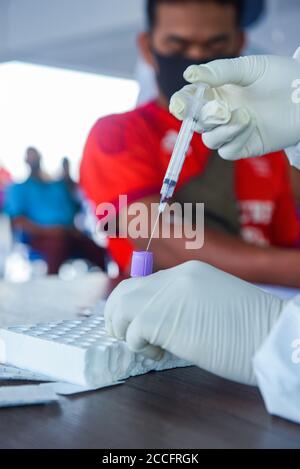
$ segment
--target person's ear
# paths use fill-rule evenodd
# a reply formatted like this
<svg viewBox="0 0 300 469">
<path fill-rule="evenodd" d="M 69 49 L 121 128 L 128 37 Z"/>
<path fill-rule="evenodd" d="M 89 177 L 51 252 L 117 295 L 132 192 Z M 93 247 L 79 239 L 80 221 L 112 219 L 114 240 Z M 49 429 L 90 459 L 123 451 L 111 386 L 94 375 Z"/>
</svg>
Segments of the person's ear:
<svg viewBox="0 0 300 469">
<path fill-rule="evenodd" d="M 148 32 L 143 32 L 138 35 L 137 41 L 139 50 L 142 56 L 146 62 L 148 64 L 155 69 L 157 67 L 155 59 L 153 55 L 151 44 L 151 40 L 150 33 Z"/>
</svg>

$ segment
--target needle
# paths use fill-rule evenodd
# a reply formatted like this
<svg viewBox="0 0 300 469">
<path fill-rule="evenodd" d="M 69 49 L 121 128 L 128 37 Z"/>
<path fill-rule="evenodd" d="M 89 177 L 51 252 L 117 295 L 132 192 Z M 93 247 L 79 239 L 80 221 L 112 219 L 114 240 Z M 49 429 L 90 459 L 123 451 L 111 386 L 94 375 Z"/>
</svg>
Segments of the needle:
<svg viewBox="0 0 300 469">
<path fill-rule="evenodd" d="M 148 252 L 154 235 L 159 221 L 160 215 L 160 211 L 157 216 L 155 224 L 148 243 L 147 248 L 147 252 Z"/>
</svg>

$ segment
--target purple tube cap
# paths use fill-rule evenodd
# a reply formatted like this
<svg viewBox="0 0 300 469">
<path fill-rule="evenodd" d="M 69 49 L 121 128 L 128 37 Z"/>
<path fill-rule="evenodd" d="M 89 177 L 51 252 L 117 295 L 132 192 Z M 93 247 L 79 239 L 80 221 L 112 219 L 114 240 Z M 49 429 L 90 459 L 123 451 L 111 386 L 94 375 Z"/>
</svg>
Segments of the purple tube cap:
<svg viewBox="0 0 300 469">
<path fill-rule="evenodd" d="M 131 277 L 144 277 L 152 274 L 153 272 L 153 253 L 151 252 L 133 252 L 131 268 Z"/>
</svg>

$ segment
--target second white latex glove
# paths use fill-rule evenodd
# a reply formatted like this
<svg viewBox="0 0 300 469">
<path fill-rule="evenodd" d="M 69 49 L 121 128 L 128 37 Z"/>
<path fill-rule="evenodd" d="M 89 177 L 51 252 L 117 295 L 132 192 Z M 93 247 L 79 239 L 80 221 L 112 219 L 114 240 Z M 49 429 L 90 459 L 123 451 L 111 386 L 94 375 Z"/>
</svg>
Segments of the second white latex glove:
<svg viewBox="0 0 300 469">
<path fill-rule="evenodd" d="M 201 117 L 205 130 L 203 137 L 204 142 L 210 149 L 218 149 L 221 156 L 226 159 L 233 160 L 248 157 L 259 156 L 297 145 L 300 140 L 300 48 L 293 58 L 266 55 L 243 57 L 236 59 L 214 61 L 206 65 L 192 66 L 187 69 L 184 75 L 186 80 L 193 84 L 187 86 L 173 96 L 170 105 L 170 110 L 179 120 L 184 118 L 187 108 L 199 82 L 208 84 L 212 89 L 209 96 L 210 102 L 203 107 Z"/>
<path fill-rule="evenodd" d="M 192 261 L 171 269 L 159 272 L 149 277 L 127 280 L 121 283 L 108 299 L 105 310 L 106 328 L 110 334 L 122 340 L 126 340 L 130 349 L 153 359 L 159 359 L 165 349 L 181 358 L 197 365 L 201 368 L 225 378 L 248 384 L 256 384 L 251 361 L 255 353 L 264 341 L 280 314 L 283 304 L 281 300 L 241 280 L 201 262 Z"/>
</svg>

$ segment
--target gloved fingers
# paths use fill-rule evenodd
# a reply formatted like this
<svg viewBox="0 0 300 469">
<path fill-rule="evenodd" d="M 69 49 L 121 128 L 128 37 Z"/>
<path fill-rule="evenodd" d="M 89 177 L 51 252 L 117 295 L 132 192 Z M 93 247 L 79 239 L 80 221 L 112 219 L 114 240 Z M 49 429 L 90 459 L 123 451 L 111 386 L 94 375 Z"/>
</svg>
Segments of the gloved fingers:
<svg viewBox="0 0 300 469">
<path fill-rule="evenodd" d="M 127 331 L 130 324 L 133 319 L 133 313 L 128 315 L 124 310 L 123 312 L 121 308 L 113 312 L 110 323 L 112 332 L 114 337 L 120 340 L 125 340 Z"/>
<path fill-rule="evenodd" d="M 125 294 L 108 300 L 104 311 L 105 323 L 106 330 L 108 334 L 120 340 L 125 340 L 127 330 L 130 323 L 133 319 L 135 314 L 134 308 L 128 309 L 126 302 L 126 296 L 129 296 Z M 129 301 L 129 306 L 131 303 Z"/>
<path fill-rule="evenodd" d="M 234 160 L 261 156 L 266 153 L 264 150 L 263 143 L 260 136 L 259 132 L 256 132 L 255 125 L 251 124 L 243 133 L 229 143 L 223 146 L 218 150 L 219 154 L 223 159 L 228 160 Z"/>
<path fill-rule="evenodd" d="M 112 317 L 113 307 L 112 302 L 107 301 L 105 307 L 104 311 L 105 327 L 107 334 L 113 337 L 114 336 L 113 332 L 112 321 Z"/>
<path fill-rule="evenodd" d="M 193 104 L 193 100 L 195 99 L 195 95 L 198 89 L 199 85 L 197 84 L 192 84 L 184 86 L 181 90 L 178 91 L 171 97 L 169 109 L 170 113 L 174 115 L 177 119 L 182 120 L 186 117 L 187 112 Z M 215 90 L 209 88 L 204 91 L 204 97 L 205 101 L 209 101 L 214 99 L 216 94 Z"/>
<path fill-rule="evenodd" d="M 261 71 L 261 61 L 257 60 L 257 57 L 251 56 L 249 57 L 243 57 L 235 59 L 226 59 L 216 60 L 204 65 L 193 65 L 187 68 L 184 74 L 185 80 L 191 83 L 195 83 L 199 82 L 208 84 L 212 87 L 219 87 L 228 84 L 234 84 L 242 86 L 247 86 L 255 82 Z"/>
<path fill-rule="evenodd" d="M 226 144 L 231 142 L 237 138 L 243 140 L 243 146 L 249 137 L 247 130 L 251 127 L 251 119 L 249 113 L 244 109 L 240 108 L 232 112 L 230 121 L 226 124 L 222 125 L 222 124 L 213 129 L 203 134 L 203 141 L 206 146 L 211 149 L 215 150 L 220 148 Z"/>
<path fill-rule="evenodd" d="M 299 61 L 300 61 L 300 47 L 298 47 L 294 54 L 293 58 Z"/>
<path fill-rule="evenodd" d="M 201 117 L 199 127 L 201 126 L 203 133 L 203 128 L 205 132 L 207 132 L 221 125 L 228 124 L 231 119 L 232 114 L 228 105 L 225 101 L 213 100 L 204 105 L 201 111 Z"/>
<path fill-rule="evenodd" d="M 144 325 L 142 321 L 143 321 L 142 317 L 136 317 L 130 325 L 127 330 L 126 339 L 127 344 L 130 349 L 136 353 L 140 353 L 148 358 L 158 361 L 163 357 L 164 351 L 161 347 L 150 344 L 148 340 L 144 337 L 143 332 Z"/>
<path fill-rule="evenodd" d="M 145 295 L 143 287 L 142 289 L 136 290 L 134 292 L 128 291 L 124 293 L 113 310 L 110 314 L 109 323 L 114 337 L 120 340 L 125 340 L 126 338 L 127 330 L 131 323 L 134 319 L 140 312 L 141 305 L 143 305 L 145 301 Z"/>
<path fill-rule="evenodd" d="M 193 98 L 195 94 L 197 89 L 197 85 L 187 85 L 177 92 L 171 97 L 169 109 L 171 114 L 173 114 L 177 119 L 182 120 L 184 119 L 189 106 L 191 102 L 191 98 Z"/>
<path fill-rule="evenodd" d="M 131 288 L 131 283 L 129 286 L 129 281 L 126 280 L 118 285 L 116 289 L 112 292 L 107 301 L 105 307 L 104 311 L 105 327 L 108 334 L 115 337 L 114 329 L 113 324 L 113 316 L 117 312 L 122 310 L 122 302 L 124 294 L 128 291 L 128 288 Z"/>
<path fill-rule="evenodd" d="M 104 312 L 105 326 L 108 334 L 121 340 L 124 340 L 128 326 L 137 313 L 136 309 L 133 305 L 133 300 L 135 304 L 143 304 L 145 290 L 149 289 L 149 284 L 151 281 L 150 277 L 133 278 L 126 280 L 120 283 L 110 295 L 106 303 Z"/>
<path fill-rule="evenodd" d="M 138 351 L 136 350 L 135 349 L 135 353 L 139 353 L 143 355 L 145 357 L 152 360 L 156 361 L 160 361 L 164 356 L 165 352 L 162 348 L 150 345 L 146 345 L 143 349 Z M 128 343 L 129 349 L 130 347 Z"/>
<path fill-rule="evenodd" d="M 108 335 L 111 335 L 109 336 L 114 337 L 114 335 L 112 323 L 109 317 L 105 319 L 105 329 Z"/>
</svg>

